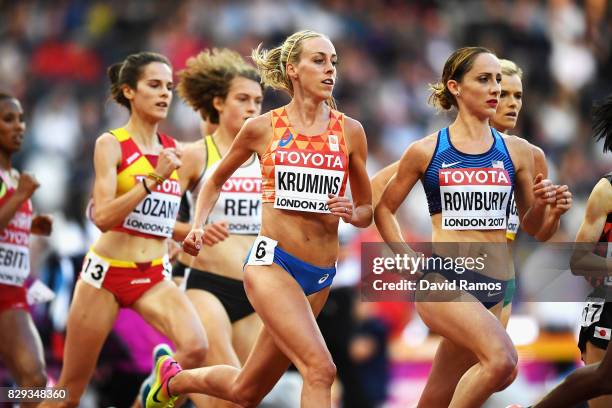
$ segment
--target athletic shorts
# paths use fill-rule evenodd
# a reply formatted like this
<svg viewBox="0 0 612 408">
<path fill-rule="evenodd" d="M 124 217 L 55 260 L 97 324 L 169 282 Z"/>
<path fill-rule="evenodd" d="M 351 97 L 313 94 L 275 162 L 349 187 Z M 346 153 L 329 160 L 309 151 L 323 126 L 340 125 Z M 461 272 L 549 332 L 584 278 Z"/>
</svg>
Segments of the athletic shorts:
<svg viewBox="0 0 612 408">
<path fill-rule="evenodd" d="M 91 250 L 85 256 L 80 276 L 83 281 L 99 289 L 104 288 L 113 294 L 121 307 L 129 307 L 147 291 L 161 281 L 171 279 L 171 266 L 167 256 L 144 263 L 137 263 L 130 261 L 117 260 L 100 256 Z"/>
<path fill-rule="evenodd" d="M 301 287 L 307 296 L 317 292 L 331 285 L 336 273 L 336 267 L 324 268 L 315 266 L 300 259 L 288 253 L 277 246 L 277 242 L 267 237 L 260 235 L 255 241 L 246 258 L 245 265 L 255 265 L 253 266 L 276 264 L 280 266 L 288 272 L 297 282 Z"/>
<path fill-rule="evenodd" d="M 26 295 L 27 291 L 25 287 L 21 286 L 8 285 L 4 284 L 0 284 L 0 313 L 8 310 L 17 309 L 21 309 L 29 311 L 29 308 Z"/>
<path fill-rule="evenodd" d="M 516 280 L 517 279 L 513 278 L 509 280 L 508 281 L 506 291 L 504 299 L 503 306 L 504 307 L 512 303 L 513 298 L 516 291 Z"/>
<path fill-rule="evenodd" d="M 254 310 L 247 297 L 244 287 L 243 282 L 239 280 L 222 276 L 209 272 L 193 268 L 192 267 L 187 279 L 186 290 L 195 289 L 204 290 L 214 295 L 222 304 L 230 319 L 231 323 L 233 323 L 252 314 Z"/>
<path fill-rule="evenodd" d="M 460 284 L 467 284 L 469 288 L 464 291 L 469 293 L 488 309 L 493 307 L 505 299 L 506 294 L 509 281 L 499 280 L 468 269 L 465 269 L 462 273 L 457 272 L 453 269 L 440 268 L 423 269 L 424 276 L 433 273 L 437 273 L 445 277 L 448 282 L 456 282 L 457 289 L 461 290 Z M 471 289 L 472 284 L 479 289 Z M 437 255 L 431 257 L 444 258 Z"/>
<path fill-rule="evenodd" d="M 583 354 L 586 350 L 586 345 L 588 341 L 595 346 L 603 350 L 607 349 L 611 337 L 612 329 L 612 303 L 605 301 L 604 297 L 596 297 L 591 294 L 587 299 L 584 305 L 580 322 L 581 326 L 579 337 L 578 346 Z"/>
<path fill-rule="evenodd" d="M 185 277 L 186 271 L 190 267 L 181 262 L 181 261 L 177 260 L 172 267 L 172 277 Z"/>
</svg>

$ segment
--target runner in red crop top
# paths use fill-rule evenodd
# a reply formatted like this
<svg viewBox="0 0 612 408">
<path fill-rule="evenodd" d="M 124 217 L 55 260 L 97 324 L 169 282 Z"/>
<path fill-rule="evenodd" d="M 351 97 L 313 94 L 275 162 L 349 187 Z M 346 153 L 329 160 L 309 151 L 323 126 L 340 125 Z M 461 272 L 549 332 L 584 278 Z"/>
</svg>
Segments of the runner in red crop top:
<svg viewBox="0 0 612 408">
<path fill-rule="evenodd" d="M 94 154 L 95 180 L 93 198 L 93 220 L 103 232 L 85 257 L 68 316 L 67 333 L 62 371 L 56 387 L 68 389 L 68 399 L 61 406 L 78 407 L 80 398 L 94 371 L 100 350 L 113 325 L 120 307 L 131 307 L 155 328 L 172 340 L 177 349 L 175 356 L 182 364 L 194 367 L 203 366 L 207 346 L 206 335 L 192 306 L 184 294 L 171 282 L 166 239 L 172 236 L 181 195 L 191 181 L 189 164 L 181 165 L 180 154 L 171 138 L 157 133 L 158 124 L 166 118 L 172 99 L 173 81 L 171 65 L 164 56 L 155 53 L 141 52 L 127 57 L 124 61 L 109 68 L 112 98 L 131 112 L 128 122 L 122 127 L 103 134 L 97 140 Z"/>
<path fill-rule="evenodd" d="M 24 284 L 30 273 L 29 250 L 30 234 L 49 235 L 51 231 L 52 221 L 51 216 L 43 215 L 33 216 L 32 204 L 30 198 L 39 185 L 35 178 L 29 173 L 20 173 L 12 167 L 11 156 L 20 150 L 25 130 L 24 114 L 20 102 L 11 95 L 0 93 L 0 359 L 9 370 L 18 387 L 45 387 L 47 379 L 42 342 L 29 312 Z"/>
</svg>

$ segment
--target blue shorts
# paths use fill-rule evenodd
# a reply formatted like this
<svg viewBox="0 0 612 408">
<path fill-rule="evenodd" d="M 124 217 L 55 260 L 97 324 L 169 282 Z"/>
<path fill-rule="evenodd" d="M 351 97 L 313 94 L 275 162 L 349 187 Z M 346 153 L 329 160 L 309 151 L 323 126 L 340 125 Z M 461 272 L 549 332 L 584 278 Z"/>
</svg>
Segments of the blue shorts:
<svg viewBox="0 0 612 408">
<path fill-rule="evenodd" d="M 446 278 L 448 282 L 455 282 L 459 287 L 461 280 L 464 284 L 476 286 L 481 285 L 484 287 L 480 289 L 471 289 L 463 290 L 469 293 L 474 297 L 488 309 L 491 308 L 505 299 L 509 281 L 499 280 L 482 274 L 466 268 L 464 272 L 459 273 L 452 269 L 442 268 L 423 269 L 424 276 L 430 273 L 437 273 Z M 431 258 L 445 258 L 434 254 Z"/>
<path fill-rule="evenodd" d="M 274 249 L 273 263 L 277 264 L 287 271 L 299 284 L 307 296 L 320 291 L 325 288 L 331 285 L 336 273 L 336 267 L 326 268 L 317 267 L 302 260 L 288 253 L 277 246 Z M 248 259 L 253 248 L 251 248 L 245 259 L 245 266 Z"/>
</svg>

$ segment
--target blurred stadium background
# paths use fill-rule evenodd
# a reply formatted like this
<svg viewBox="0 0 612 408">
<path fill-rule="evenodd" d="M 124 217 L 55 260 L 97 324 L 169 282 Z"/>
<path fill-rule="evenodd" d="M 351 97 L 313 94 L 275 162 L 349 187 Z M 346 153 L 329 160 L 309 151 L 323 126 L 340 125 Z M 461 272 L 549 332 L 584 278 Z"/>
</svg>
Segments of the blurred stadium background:
<svg viewBox="0 0 612 408">
<path fill-rule="evenodd" d="M 189 57 L 207 47 L 232 47 L 245 56 L 260 43 L 274 47 L 292 32 L 308 27 L 329 35 L 339 54 L 338 77 L 335 94 L 340 109 L 363 123 L 368 137 L 370 174 L 398 158 L 409 143 L 450 122 L 452 115 L 439 115 L 427 103 L 427 84 L 436 80 L 448 55 L 460 45 L 483 45 L 495 51 L 498 56 L 514 60 L 524 70 L 524 104 L 516 133 L 545 149 L 552 180 L 569 185 L 575 196 L 575 205 L 564 217 L 555 241 L 572 241 L 580 224 L 587 195 L 600 176 L 612 169 L 612 162 L 591 139 L 589 113 L 592 102 L 612 92 L 612 6 L 605 0 L 376 1 L 358 0 L 300 1 L 296 0 L 210 1 L 110 0 L 0 1 L 0 90 L 12 93 L 21 100 L 27 115 L 26 143 L 17 159 L 17 168 L 34 172 L 41 184 L 34 197 L 36 211 L 56 216 L 52 239 L 33 241 L 33 273 L 56 291 L 55 301 L 32 308 L 44 340 L 50 372 L 56 377 L 61 364 L 66 313 L 82 257 L 98 232 L 84 217 L 93 182 L 92 154 L 96 137 L 104 131 L 121 125 L 127 117 L 124 110 L 108 100 L 109 88 L 105 68 L 133 52 L 152 49 L 168 56 L 177 72 Z M 347 348 L 366 390 L 379 407 L 406 407 L 418 400 L 437 343 L 414 314 L 411 304 L 393 303 L 386 304 L 356 303 L 353 333 L 345 333 Z M 519 345 L 522 372 L 514 385 L 490 401 L 489 407 L 532 402 L 580 362 L 575 342 L 580 303 L 521 303 L 521 286 L 509 329 Z M 148 355 L 154 335 L 138 336 L 119 322 L 104 352 L 84 406 L 126 406 L 148 368 Z M 375 232 L 343 228 L 343 255 L 335 288 L 353 294 L 359 279 L 359 241 L 376 240 Z M 199 118 L 177 96 L 162 130 L 185 142 L 199 138 Z M 428 240 L 429 220 L 424 196 L 416 191 L 403 206 L 401 215 L 407 236 L 414 240 Z M 288 101 L 283 94 L 267 91 L 264 111 Z M 7 372 L 0 370 L 2 383 L 9 381 Z M 126 312 L 124 323 L 134 318 Z"/>
</svg>

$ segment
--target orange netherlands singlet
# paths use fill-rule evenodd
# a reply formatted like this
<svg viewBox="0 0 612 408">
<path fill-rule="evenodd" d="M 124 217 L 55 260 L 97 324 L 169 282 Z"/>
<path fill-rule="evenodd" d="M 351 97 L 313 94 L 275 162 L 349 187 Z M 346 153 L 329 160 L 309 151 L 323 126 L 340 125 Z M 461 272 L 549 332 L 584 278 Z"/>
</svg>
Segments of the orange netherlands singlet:
<svg viewBox="0 0 612 408">
<path fill-rule="evenodd" d="M 344 114 L 330 108 L 330 118 L 328 128 L 322 135 L 308 136 L 296 133 L 289 122 L 285 106 L 271 112 L 273 135 L 269 146 L 260 158 L 262 178 L 262 203 L 274 202 L 274 208 L 289 210 L 322 213 L 330 213 L 326 204 L 330 193 L 340 196 L 344 195 L 348 178 L 348 153 L 344 136 Z"/>
<path fill-rule="evenodd" d="M 178 213 L 182 193 L 177 172 L 175 169 L 169 178 L 153 189 L 151 194 L 147 195 L 124 220 L 121 226 L 114 227 L 112 230 L 143 237 L 154 238 L 171 237 Z M 117 139 L 121 146 L 122 155 L 121 162 L 117 170 L 117 184 L 116 197 L 126 193 L 150 173 L 155 171 L 158 155 L 143 155 L 136 144 L 124 128 L 119 128 L 110 131 Z M 160 142 L 164 148 L 173 148 L 177 145 L 173 138 L 159 133 Z"/>
</svg>

